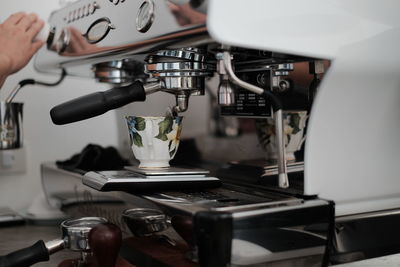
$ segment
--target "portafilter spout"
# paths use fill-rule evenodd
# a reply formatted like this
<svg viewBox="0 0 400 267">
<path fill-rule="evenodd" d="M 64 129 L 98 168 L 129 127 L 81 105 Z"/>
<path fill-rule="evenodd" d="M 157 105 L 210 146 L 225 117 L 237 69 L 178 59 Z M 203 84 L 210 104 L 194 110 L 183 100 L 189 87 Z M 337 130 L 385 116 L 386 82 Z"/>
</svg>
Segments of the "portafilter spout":
<svg viewBox="0 0 400 267">
<path fill-rule="evenodd" d="M 172 107 L 172 112 L 175 114 L 186 111 L 188 108 L 190 96 L 204 95 L 205 89 L 205 78 L 211 76 L 215 70 L 214 64 L 210 64 L 207 59 L 205 49 L 190 47 L 184 47 L 186 48 L 160 50 L 148 55 L 145 61 L 145 71 L 151 78 L 159 80 L 163 85 L 161 91 L 176 95 L 176 106 Z"/>
</svg>

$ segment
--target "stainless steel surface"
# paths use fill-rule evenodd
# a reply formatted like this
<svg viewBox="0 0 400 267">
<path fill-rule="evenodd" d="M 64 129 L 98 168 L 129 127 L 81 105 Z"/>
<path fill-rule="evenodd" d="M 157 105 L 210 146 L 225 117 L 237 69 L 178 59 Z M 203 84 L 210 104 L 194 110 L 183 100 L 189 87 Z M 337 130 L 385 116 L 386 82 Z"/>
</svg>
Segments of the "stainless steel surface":
<svg viewBox="0 0 400 267">
<path fill-rule="evenodd" d="M 190 48 L 175 49 L 165 50 L 160 50 L 154 53 L 154 55 L 158 56 L 171 58 L 184 59 L 196 62 L 204 62 L 205 60 L 205 54 L 203 53 L 199 53 L 200 50 L 196 48 L 192 48 L 188 47 Z"/>
<path fill-rule="evenodd" d="M 96 21 L 92 23 L 92 24 L 84 35 L 86 38 L 89 44 L 95 44 L 99 42 L 104 38 L 106 37 L 110 30 L 114 30 L 115 26 L 111 24 L 110 20 L 107 18 L 101 18 Z"/>
<path fill-rule="evenodd" d="M 192 188 L 196 185 L 196 187 L 215 187 L 220 185 L 220 181 L 218 178 L 206 176 L 202 174 L 198 175 L 188 174 L 190 175 L 159 175 L 147 176 L 130 171 L 124 170 L 117 170 L 115 171 L 92 171 L 85 173 L 81 180 L 83 184 L 99 191 L 112 191 L 135 192 L 139 194 L 145 191 L 160 190 L 164 187 L 174 187 L 184 188 L 182 187 Z"/>
<path fill-rule="evenodd" d="M 173 113 L 183 112 L 187 110 L 189 105 L 189 97 L 192 95 L 204 95 L 205 81 L 205 77 L 212 75 L 213 71 L 212 65 L 205 61 L 205 50 L 189 47 L 184 49 L 170 50 L 162 50 L 151 54 L 146 58 L 145 73 L 149 74 L 151 79 L 155 79 L 159 80 L 162 86 L 162 91 L 176 95 L 176 106 L 172 108 Z"/>
<path fill-rule="evenodd" d="M 199 12 L 188 6 L 184 10 L 170 2 L 162 0 L 142 1 L 121 1 L 116 5 L 108 0 L 81 0 L 70 4 L 52 13 L 49 22 L 50 27 L 55 29 L 55 40 L 51 45 L 51 50 L 41 49 L 35 60 L 36 69 L 46 72 L 52 72 L 61 66 L 65 68 L 70 75 L 85 76 L 90 76 L 89 70 L 93 64 L 135 57 L 136 54 L 153 52 L 159 49 L 161 43 L 165 48 L 175 43 L 186 42 L 179 47 L 189 46 L 191 38 L 195 44 L 203 42 L 205 38 L 197 39 L 199 35 L 208 35 L 204 26 L 206 22 L 206 15 Z M 91 44 L 85 35 L 90 27 L 99 19 L 106 19 L 116 28 L 108 31 L 102 39 L 95 44 Z M 188 12 L 195 15 L 195 19 L 182 19 L 188 17 Z M 154 3 L 154 10 L 152 10 L 152 3 Z M 135 22 L 138 14 L 138 23 Z M 55 53 L 54 50 L 61 54 Z"/>
<path fill-rule="evenodd" d="M 147 83 L 143 85 L 144 89 L 144 90 L 147 96 L 148 95 L 154 93 L 160 90 L 161 90 L 162 86 L 161 82 L 149 82 L 151 83 Z"/>
<path fill-rule="evenodd" d="M 232 213 L 234 220 L 234 229 L 235 241 L 243 242 L 249 248 L 256 246 L 263 251 L 268 250 L 272 252 L 257 258 L 247 257 L 246 259 L 258 263 L 277 261 L 285 266 L 282 262 L 295 259 L 297 263 L 315 257 L 314 262 L 320 262 L 324 249 L 324 239 L 315 236 L 313 230 L 305 229 L 304 225 L 323 223 L 323 233 L 326 229 L 326 217 L 320 209 L 328 204 L 324 201 L 305 201 L 301 199 L 281 194 L 256 190 L 238 191 L 239 187 L 223 188 L 207 190 L 194 190 L 172 191 L 160 193 L 141 195 L 139 199 L 134 195 L 121 192 L 120 197 L 129 203 L 127 209 L 131 209 L 130 205 L 141 208 L 146 207 L 151 203 L 153 208 L 160 209 L 168 216 L 179 215 L 190 215 L 194 216 L 199 212 L 211 211 Z M 242 255 L 243 247 L 235 247 L 232 251 L 232 255 Z M 82 179 L 71 175 L 71 181 Z M 81 209 L 82 212 L 89 213 L 93 210 Z M 299 216 L 298 211 L 304 211 L 305 216 Z M 55 179 L 47 179 L 48 183 L 53 183 Z M 264 226 L 254 228 L 254 224 Z M 73 186 L 69 186 L 70 190 L 74 191 Z M 84 197 L 78 195 L 77 198 L 84 199 Z M 66 189 L 67 185 L 59 185 Z M 55 193 L 61 191 L 54 188 Z M 148 204 L 140 204 L 140 200 Z M 293 243 L 293 237 L 298 241 Z M 246 190 L 242 186 L 239 190 Z M 84 194 L 84 192 L 77 192 L 77 194 Z M 103 209 L 96 208 L 96 212 Z M 117 218 L 118 226 L 121 222 Z M 280 229 L 285 226 L 284 230 Z"/>
<path fill-rule="evenodd" d="M 388 216 L 400 215 L 400 210 L 398 209 L 394 210 L 386 210 L 368 213 L 364 213 L 351 215 L 345 216 L 337 216 L 335 220 L 340 223 L 342 222 L 346 222 L 360 220 L 365 219 L 380 218 Z"/>
<path fill-rule="evenodd" d="M 267 209 L 271 209 L 277 207 L 294 207 L 301 204 L 302 200 L 295 198 L 272 193 L 268 193 L 264 194 L 258 191 L 242 192 L 225 188 L 218 188 L 216 189 L 204 190 L 200 191 L 192 190 L 187 192 L 183 191 L 171 192 L 169 191 L 161 193 L 149 194 L 144 194 L 143 197 L 152 201 L 162 206 L 177 210 L 185 214 L 189 214 L 193 215 L 200 211 L 221 211 L 233 213 L 243 211 L 256 210 L 264 208 Z"/>
<path fill-rule="evenodd" d="M 124 60 L 118 60 L 95 64 L 92 69 L 94 73 L 95 77 L 99 82 L 103 82 L 115 84 L 127 84 L 132 83 L 136 80 L 145 78 L 145 75 L 143 71 L 143 63 L 138 61 L 126 59 Z"/>
<path fill-rule="evenodd" d="M 224 56 L 220 53 L 219 52 L 216 56 L 217 60 L 217 71 L 220 76 L 220 83 L 218 87 L 218 91 L 217 95 L 218 99 L 218 104 L 224 106 L 231 106 L 235 104 L 235 92 L 230 83 L 229 79 L 228 70 L 227 70 L 225 65 Z"/>
<path fill-rule="evenodd" d="M 169 175 L 205 175 L 210 173 L 210 171 L 204 169 L 190 168 L 184 168 L 176 167 L 172 166 L 168 168 L 158 169 L 150 169 L 140 168 L 136 166 L 126 166 L 125 169 L 135 172 L 135 173 L 142 174 L 146 176 L 151 176 L 162 175 L 160 176 Z"/>
<path fill-rule="evenodd" d="M 294 208 L 299 209 L 304 209 L 312 207 L 317 207 L 322 205 L 326 205 L 326 202 L 322 200 L 309 200 L 311 201 L 297 202 L 293 201 L 280 203 L 278 202 L 277 201 L 278 205 L 274 206 L 272 202 L 271 207 L 262 208 L 258 209 L 245 210 L 241 210 L 233 214 L 233 217 L 238 219 L 242 219 L 260 215 L 266 215 L 264 214 L 274 213 L 278 211 L 283 212 L 281 211 L 290 210 Z"/>
<path fill-rule="evenodd" d="M 182 75 L 173 77 L 169 76 L 161 78 L 163 85 L 163 91 L 179 95 L 179 94 L 183 93 L 187 93 L 189 95 L 204 95 L 204 77 L 189 76 L 185 76 L 185 73 L 178 72 L 173 75 Z"/>
<path fill-rule="evenodd" d="M 159 232 L 166 230 L 169 226 L 166 215 L 162 212 L 160 210 L 144 208 L 135 208 L 133 209 L 129 209 L 125 210 L 122 214 L 122 218 L 123 220 L 130 230 L 132 234 L 139 237 L 152 235 Z"/>
<path fill-rule="evenodd" d="M 154 20 L 155 14 L 154 2 L 151 0 L 145 0 L 140 7 L 136 18 L 136 28 L 138 31 L 143 33 L 148 31 L 151 26 L 152 25 Z"/>
<path fill-rule="evenodd" d="M 287 168 L 286 153 L 284 137 L 283 115 L 281 109 L 280 109 L 276 111 L 275 110 L 274 114 L 276 133 L 277 144 L 278 162 L 278 169 L 279 173 L 278 176 L 279 182 L 279 186 L 282 188 L 288 188 L 289 186 L 289 181 L 287 173 Z"/>
<path fill-rule="evenodd" d="M 191 74 L 194 76 L 205 76 L 210 74 L 206 72 L 211 70 L 209 68 L 206 64 L 200 62 L 162 62 L 158 63 L 150 63 L 146 64 L 146 72 L 150 74 L 154 77 L 167 76 L 175 76 L 175 70 L 179 76 L 191 76 Z M 205 75 L 202 75 L 204 71 Z"/>
<path fill-rule="evenodd" d="M 46 249 L 47 247 L 48 252 L 50 255 L 56 252 L 60 251 L 65 248 L 65 240 L 55 239 L 57 240 L 52 240 L 45 243 Z"/>
<path fill-rule="evenodd" d="M 222 77 L 220 83 L 218 87 L 218 104 L 224 106 L 231 106 L 235 104 L 235 92 L 230 83 L 228 79 Z"/>
<path fill-rule="evenodd" d="M 12 101 L 15 97 L 19 91 L 22 87 L 19 83 L 13 88 L 13 89 L 7 97 L 5 102 L 7 103 L 11 103 Z"/>
<path fill-rule="evenodd" d="M 263 94 L 264 90 L 265 89 L 259 88 L 259 87 L 243 81 L 237 77 L 233 70 L 232 65 L 232 56 L 230 52 L 229 51 L 225 51 L 221 54 L 217 55 L 217 59 L 221 57 L 222 57 L 227 75 L 228 75 L 230 80 L 235 84 L 242 88 L 244 88 L 259 95 Z"/>
<path fill-rule="evenodd" d="M 23 146 L 23 127 L 22 123 L 23 115 L 23 103 L 13 102 L 10 103 L 2 101 L 0 103 L 0 149 L 14 149 L 19 148 Z"/>
<path fill-rule="evenodd" d="M 172 108 L 173 116 L 178 116 L 178 113 L 183 112 L 184 112 L 188 109 L 189 101 L 189 95 L 184 93 L 182 94 L 183 93 L 176 95 L 176 106 L 175 106 Z"/>
<path fill-rule="evenodd" d="M 64 52 L 70 44 L 71 38 L 71 34 L 69 29 L 63 29 L 58 37 L 53 44 L 53 45 L 50 46 L 50 49 L 60 54 Z"/>
<path fill-rule="evenodd" d="M 90 246 L 88 240 L 88 236 L 91 229 L 97 225 L 101 223 L 105 223 L 108 221 L 104 218 L 98 217 L 83 217 L 85 218 L 73 219 L 64 221 L 61 225 L 62 235 L 63 239 L 65 242 L 67 248 L 73 251 L 85 252 L 90 250 Z"/>
</svg>

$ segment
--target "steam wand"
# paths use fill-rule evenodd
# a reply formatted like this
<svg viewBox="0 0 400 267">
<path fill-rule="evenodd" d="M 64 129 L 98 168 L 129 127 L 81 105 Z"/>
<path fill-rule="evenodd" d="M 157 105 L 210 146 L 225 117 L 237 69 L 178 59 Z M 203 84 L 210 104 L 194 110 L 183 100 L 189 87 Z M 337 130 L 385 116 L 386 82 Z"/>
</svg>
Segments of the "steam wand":
<svg viewBox="0 0 400 267">
<path fill-rule="evenodd" d="M 56 82 L 52 83 L 43 82 L 32 79 L 26 79 L 19 82 L 15 88 L 14 88 L 6 99 L 6 103 L 11 103 L 21 88 L 27 85 L 33 85 L 52 86 L 56 86 L 60 84 L 64 79 L 66 75 L 66 73 L 65 69 L 62 69 L 62 72 L 60 77 Z"/>
<path fill-rule="evenodd" d="M 279 187 L 284 188 L 289 188 L 289 182 L 287 172 L 286 155 L 285 151 L 284 136 L 283 116 L 282 111 L 282 105 L 280 99 L 271 92 L 258 87 L 239 79 L 235 74 L 232 67 L 232 57 L 229 51 L 223 51 L 222 53 L 218 53 L 217 58 L 219 62 L 219 70 L 221 75 L 228 75 L 230 81 L 239 86 L 252 92 L 270 99 L 272 104 L 272 108 L 274 112 L 276 133 L 278 149 L 278 167 Z"/>
</svg>

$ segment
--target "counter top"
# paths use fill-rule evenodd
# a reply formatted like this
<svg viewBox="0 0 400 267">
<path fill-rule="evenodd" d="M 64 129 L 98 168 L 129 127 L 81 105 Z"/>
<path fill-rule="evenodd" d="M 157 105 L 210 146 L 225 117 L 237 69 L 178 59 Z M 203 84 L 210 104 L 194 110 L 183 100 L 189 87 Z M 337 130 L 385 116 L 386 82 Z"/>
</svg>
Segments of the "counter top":
<svg viewBox="0 0 400 267">
<path fill-rule="evenodd" d="M 337 267 L 399 267 L 400 265 L 400 254 L 393 254 L 395 255 L 390 255 L 371 259 L 354 262 L 345 264 L 337 265 L 334 266 Z"/>
<path fill-rule="evenodd" d="M 0 227 L 0 256 L 5 255 L 16 250 L 33 245 L 36 241 L 41 240 L 46 242 L 51 240 L 61 238 L 61 230 L 56 226 L 46 226 L 24 225 L 20 226 L 16 226 Z M 395 254 L 393 255 L 387 256 L 339 265 L 334 266 L 341 267 L 396 267 L 400 266 L 400 254 Z M 63 250 L 50 256 L 50 261 L 38 263 L 33 266 L 38 267 L 53 267 L 58 265 L 62 261 L 66 259 L 73 259 L 79 257 L 79 253 L 75 253 L 67 250 Z"/>
<path fill-rule="evenodd" d="M 52 240 L 61 238 L 61 230 L 56 226 L 46 226 L 24 225 L 18 226 L 4 226 L 0 227 L 0 256 L 2 256 L 20 249 L 33 245 L 36 241 L 41 240 L 45 242 Z M 50 261 L 38 263 L 33 266 L 37 267 L 53 267 L 58 265 L 62 261 L 66 259 L 70 259 L 79 258 L 79 253 L 75 253 L 67 250 L 62 250 L 50 256 Z"/>
</svg>

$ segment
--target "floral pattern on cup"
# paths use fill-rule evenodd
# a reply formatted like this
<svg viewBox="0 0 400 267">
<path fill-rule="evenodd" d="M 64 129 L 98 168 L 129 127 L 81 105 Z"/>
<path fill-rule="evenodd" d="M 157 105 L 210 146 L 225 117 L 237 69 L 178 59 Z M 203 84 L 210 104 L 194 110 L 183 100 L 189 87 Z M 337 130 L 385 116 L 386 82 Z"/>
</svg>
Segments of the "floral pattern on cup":
<svg viewBox="0 0 400 267">
<path fill-rule="evenodd" d="M 143 145 L 142 138 L 138 132 L 138 131 L 142 131 L 145 130 L 146 127 L 144 118 L 140 117 L 127 116 L 126 119 L 128 127 L 131 144 L 133 144 L 139 147 L 143 147 Z"/>
<path fill-rule="evenodd" d="M 170 155 L 172 158 L 176 154 L 180 139 L 180 137 L 182 129 L 182 117 L 166 117 L 163 121 L 159 123 L 159 134 L 154 138 L 157 138 L 163 141 L 167 141 L 169 142 L 168 146 Z"/>
<path fill-rule="evenodd" d="M 182 121 L 183 117 L 174 117 L 170 116 L 164 117 L 150 117 L 126 116 L 126 120 L 128 127 L 131 144 L 134 155 L 141 163 L 140 167 L 164 167 L 169 166 L 168 162 L 174 157 L 178 149 L 182 127 Z M 167 149 L 169 155 L 160 155 L 165 153 Z M 147 162 L 153 161 L 152 165 Z"/>
<path fill-rule="evenodd" d="M 305 135 L 304 130 L 306 125 L 307 117 L 308 119 L 307 111 L 285 111 L 283 115 L 284 133 L 284 138 L 286 153 L 286 157 L 288 161 L 295 161 L 296 159 L 293 152 L 300 150 L 301 146 L 305 140 Z M 275 127 L 275 123 L 274 119 L 270 118 L 264 119 L 257 119 L 256 122 L 257 135 L 260 143 L 262 147 L 266 152 L 266 156 L 268 160 L 277 161 L 277 149 Z"/>
</svg>

